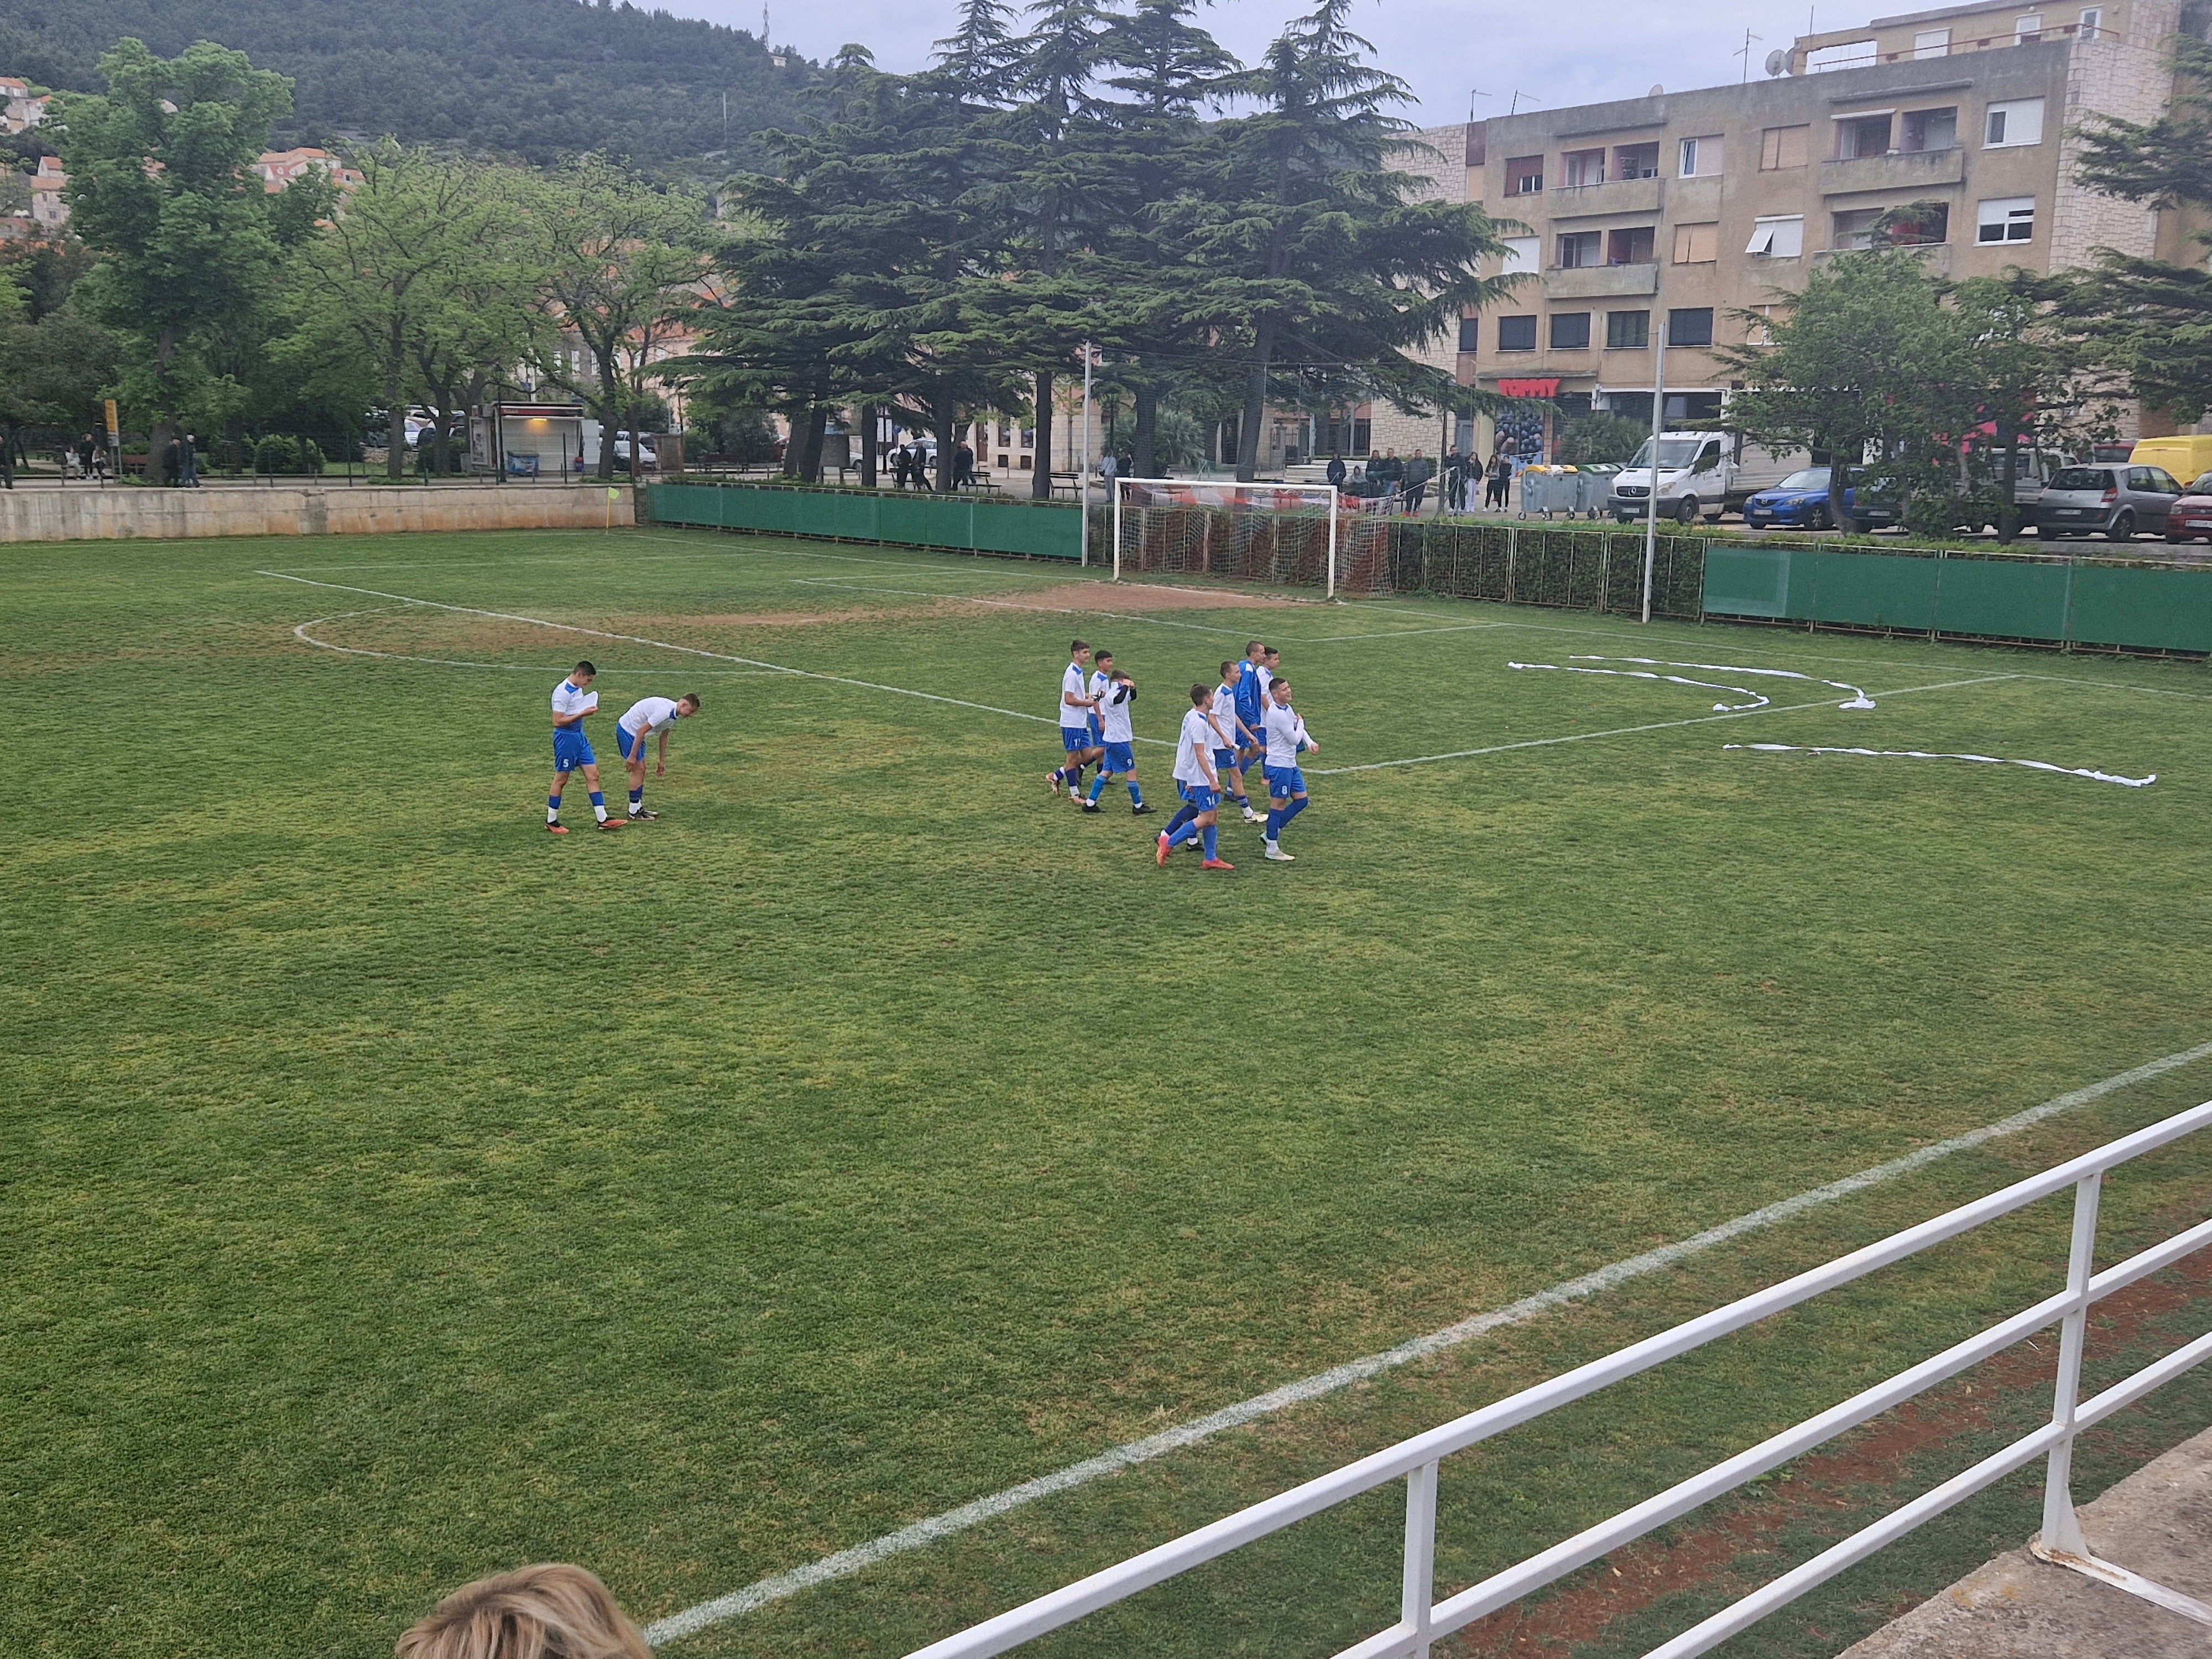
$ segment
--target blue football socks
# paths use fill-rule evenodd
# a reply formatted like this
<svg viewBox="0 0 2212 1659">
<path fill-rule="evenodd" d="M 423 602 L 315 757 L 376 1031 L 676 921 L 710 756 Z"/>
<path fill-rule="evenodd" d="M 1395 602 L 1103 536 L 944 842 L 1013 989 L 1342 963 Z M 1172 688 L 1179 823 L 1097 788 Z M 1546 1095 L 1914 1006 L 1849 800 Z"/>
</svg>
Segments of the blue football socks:
<svg viewBox="0 0 2212 1659">
<path fill-rule="evenodd" d="M 1127 781 L 1127 787 L 1133 805 L 1142 805 L 1142 799 L 1139 783 L 1132 775 Z"/>
<path fill-rule="evenodd" d="M 1217 833 L 1215 825 L 1206 825 L 1202 831 L 1202 845 L 1205 860 L 1212 860 L 1217 858 Z"/>
<path fill-rule="evenodd" d="M 1097 802 L 1107 781 L 1107 774 L 1102 771 L 1095 777 L 1086 799 L 1093 804 Z"/>
</svg>

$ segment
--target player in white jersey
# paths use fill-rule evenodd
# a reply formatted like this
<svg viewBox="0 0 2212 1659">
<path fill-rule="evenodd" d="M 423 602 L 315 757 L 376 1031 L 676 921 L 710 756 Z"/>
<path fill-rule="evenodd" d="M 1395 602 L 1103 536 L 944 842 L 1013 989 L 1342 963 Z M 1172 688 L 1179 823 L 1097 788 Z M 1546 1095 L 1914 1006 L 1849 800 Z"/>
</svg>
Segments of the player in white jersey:
<svg viewBox="0 0 2212 1659">
<path fill-rule="evenodd" d="M 1117 775 L 1125 779 L 1134 817 L 1151 814 L 1154 809 L 1144 802 L 1135 769 L 1132 709 L 1138 691 L 1129 678 L 1115 668 L 1111 651 L 1100 650 L 1096 659 L 1105 678 L 1099 697 L 1100 740 L 1103 759 L 1082 809 L 1087 812 L 1101 812 L 1098 798 L 1109 778 Z"/>
<path fill-rule="evenodd" d="M 1221 783 L 1212 757 L 1218 733 L 1208 712 L 1213 694 L 1202 684 L 1194 684 L 1190 692 L 1191 708 L 1185 714 L 1177 741 L 1175 776 L 1194 815 L 1172 832 L 1162 831 L 1156 842 L 1156 864 L 1164 867 L 1173 847 L 1188 839 L 1200 839 L 1205 854 L 1202 869 L 1229 870 L 1234 866 L 1217 855 L 1216 809 Z"/>
<path fill-rule="evenodd" d="M 1071 800 L 1079 800 L 1082 770 L 1098 754 L 1092 745 L 1090 721 L 1096 710 L 1086 673 L 1091 659 L 1091 647 L 1079 638 L 1071 642 L 1071 660 L 1064 670 L 1056 714 L 1063 740 L 1064 764 L 1048 775 L 1048 790 L 1056 797 L 1063 782 L 1067 786 Z"/>
<path fill-rule="evenodd" d="M 1306 807 L 1309 800 L 1298 758 L 1301 750 L 1317 752 L 1318 746 L 1291 706 L 1292 688 L 1288 679 L 1278 677 L 1270 684 L 1268 702 L 1263 716 L 1266 743 L 1265 777 L 1267 782 L 1270 809 L 1266 817 L 1264 854 L 1269 861 L 1294 861 L 1291 855 L 1279 850 L 1279 839 L 1281 828 Z"/>
<path fill-rule="evenodd" d="M 676 720 L 696 714 L 702 704 L 698 695 L 692 692 L 676 701 L 653 696 L 640 700 L 621 716 L 617 724 L 618 746 L 626 763 L 629 788 L 628 816 L 631 821 L 654 819 L 659 814 L 643 806 L 647 739 L 658 734 L 659 750 L 655 775 L 665 775 L 668 735 Z"/>
<path fill-rule="evenodd" d="M 587 690 L 597 672 L 592 662 L 582 661 L 554 690 L 551 699 L 555 773 L 548 794 L 547 828 L 550 833 L 564 836 L 568 831 L 559 821 L 561 801 L 570 773 L 580 770 L 584 774 L 599 830 L 619 830 L 624 821 L 608 818 L 594 756 L 584 731 L 583 720 L 597 708 L 597 694 Z"/>
<path fill-rule="evenodd" d="M 1239 751 L 1249 743 L 1259 743 L 1259 735 L 1249 729 L 1240 716 L 1237 705 L 1243 675 L 1243 663 L 1226 659 L 1218 665 L 1222 678 L 1212 696 L 1211 716 L 1218 738 L 1214 760 L 1225 796 L 1238 805 L 1247 823 L 1258 823 L 1261 817 L 1250 807 L 1239 762 Z"/>
</svg>

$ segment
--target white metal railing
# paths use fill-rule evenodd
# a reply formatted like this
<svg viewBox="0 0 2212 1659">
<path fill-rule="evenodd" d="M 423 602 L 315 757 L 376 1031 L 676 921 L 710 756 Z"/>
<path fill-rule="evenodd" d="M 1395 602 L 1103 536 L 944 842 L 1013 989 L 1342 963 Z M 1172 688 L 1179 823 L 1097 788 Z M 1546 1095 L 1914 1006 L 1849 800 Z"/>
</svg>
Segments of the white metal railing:
<svg viewBox="0 0 2212 1659">
<path fill-rule="evenodd" d="M 2077 1435 L 2212 1356 L 2209 1333 L 2087 1400 L 2077 1397 L 2088 1309 L 2098 1301 L 2212 1244 L 2212 1218 L 2099 1273 L 2094 1259 L 2102 1176 L 2114 1167 L 2212 1125 L 2209 1101 L 2045 1171 L 1389 1447 L 918 1650 L 908 1659 L 979 1659 L 1002 1652 L 1379 1486 L 1401 1480 L 1407 1486 L 1401 1616 L 1395 1624 L 1342 1650 L 1336 1659 L 1425 1659 L 1431 1644 L 2056 1323 L 2062 1334 L 2050 1422 L 1650 1651 L 1645 1659 L 1683 1659 L 1705 1652 L 1951 1507 L 2039 1457 L 2048 1459 L 2044 1519 L 2036 1553 L 2212 1626 L 2212 1608 L 2091 1556 L 2076 1522 L 2070 1491 L 2071 1450 Z M 1679 1484 L 1480 1583 L 1438 1601 L 1433 1584 L 1438 1468 L 1444 1457 L 2071 1187 L 2075 1195 L 2066 1287 L 2008 1319 Z"/>
</svg>

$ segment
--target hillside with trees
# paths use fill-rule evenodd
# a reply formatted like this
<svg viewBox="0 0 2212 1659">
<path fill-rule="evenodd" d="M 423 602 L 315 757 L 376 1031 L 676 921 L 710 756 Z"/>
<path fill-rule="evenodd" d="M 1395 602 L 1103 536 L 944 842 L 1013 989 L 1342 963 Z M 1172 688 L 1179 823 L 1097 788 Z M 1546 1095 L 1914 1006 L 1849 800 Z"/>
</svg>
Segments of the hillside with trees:
<svg viewBox="0 0 2212 1659">
<path fill-rule="evenodd" d="M 324 0 L 89 0 L 76 5 L 33 8 L 9 0 L 0 7 L 0 70 L 59 90 L 100 92 L 99 59 L 122 37 L 137 38 L 166 58 L 204 39 L 248 54 L 255 64 L 294 80 L 293 107 L 274 130 L 277 145 L 382 138 L 501 155 L 541 166 L 595 150 L 655 170 L 712 172 L 725 148 L 724 95 L 727 94 L 727 150 L 736 164 L 758 164 L 751 134 L 798 121 L 797 95 L 816 71 L 794 54 L 782 69 L 753 33 L 629 5 L 580 4 L 574 0 L 392 0 L 369 9 Z"/>
</svg>

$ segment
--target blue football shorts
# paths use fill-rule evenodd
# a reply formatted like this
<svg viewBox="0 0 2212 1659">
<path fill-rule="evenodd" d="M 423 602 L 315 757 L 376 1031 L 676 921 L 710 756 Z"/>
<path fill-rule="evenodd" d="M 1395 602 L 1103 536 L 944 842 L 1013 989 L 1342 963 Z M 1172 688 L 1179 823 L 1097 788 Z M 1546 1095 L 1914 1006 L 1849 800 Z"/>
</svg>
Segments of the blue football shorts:
<svg viewBox="0 0 2212 1659">
<path fill-rule="evenodd" d="M 1087 728 L 1061 726 L 1064 751 L 1072 754 L 1093 747 Z"/>
<path fill-rule="evenodd" d="M 1307 792 L 1301 769 L 1297 766 L 1279 767 L 1270 765 L 1264 769 L 1269 796 L 1275 799 L 1289 799 Z"/>
<path fill-rule="evenodd" d="M 1236 751 L 1225 749 L 1217 749 L 1213 753 L 1213 759 L 1217 774 L 1236 769 Z"/>
<path fill-rule="evenodd" d="M 1118 775 L 1133 773 L 1135 766 L 1133 743 L 1113 741 L 1104 742 L 1104 769 L 1107 772 Z"/>
<path fill-rule="evenodd" d="M 635 736 L 617 724 L 617 738 L 619 751 L 624 760 L 644 758 L 647 744 L 647 734 L 639 734 Z"/>
<path fill-rule="evenodd" d="M 1182 786 L 1184 800 L 1199 814 L 1215 810 L 1218 803 L 1218 796 L 1214 790 L 1202 784 L 1189 784 Z"/>
<path fill-rule="evenodd" d="M 555 769 L 556 773 L 564 774 L 596 763 L 594 753 L 580 724 L 556 729 L 553 734 L 553 746 Z"/>
</svg>

